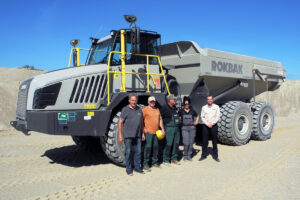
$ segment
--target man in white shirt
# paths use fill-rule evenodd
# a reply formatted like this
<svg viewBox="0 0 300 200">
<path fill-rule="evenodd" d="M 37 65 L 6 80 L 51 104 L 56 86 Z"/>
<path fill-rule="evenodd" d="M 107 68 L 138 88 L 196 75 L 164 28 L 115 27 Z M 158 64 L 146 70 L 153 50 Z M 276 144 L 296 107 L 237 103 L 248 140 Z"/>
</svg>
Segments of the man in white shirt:
<svg viewBox="0 0 300 200">
<path fill-rule="evenodd" d="M 220 117 L 220 110 L 219 106 L 213 103 L 213 96 L 208 96 L 207 99 L 207 105 L 203 106 L 202 108 L 201 115 L 201 119 L 204 124 L 203 123 L 203 127 L 202 136 L 203 136 L 202 141 L 203 141 L 202 148 L 202 153 L 201 157 L 199 161 L 206 159 L 207 155 L 207 151 L 209 134 L 211 134 L 212 141 L 213 147 L 213 157 L 217 162 L 221 162 L 220 161 L 218 157 L 217 140 L 217 122 L 219 121 Z"/>
</svg>

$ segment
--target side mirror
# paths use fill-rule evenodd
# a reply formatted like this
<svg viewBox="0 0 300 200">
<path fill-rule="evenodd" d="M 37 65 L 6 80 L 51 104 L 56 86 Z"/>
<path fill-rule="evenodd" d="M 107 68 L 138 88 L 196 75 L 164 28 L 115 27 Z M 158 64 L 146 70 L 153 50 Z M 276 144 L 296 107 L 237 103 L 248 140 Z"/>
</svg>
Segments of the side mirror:
<svg viewBox="0 0 300 200">
<path fill-rule="evenodd" d="M 129 23 L 132 24 L 136 22 L 137 21 L 137 17 L 134 15 L 123 15 L 125 20 Z"/>
<path fill-rule="evenodd" d="M 75 48 L 80 42 L 80 40 L 76 39 L 72 40 L 71 39 L 70 44 Z"/>
</svg>

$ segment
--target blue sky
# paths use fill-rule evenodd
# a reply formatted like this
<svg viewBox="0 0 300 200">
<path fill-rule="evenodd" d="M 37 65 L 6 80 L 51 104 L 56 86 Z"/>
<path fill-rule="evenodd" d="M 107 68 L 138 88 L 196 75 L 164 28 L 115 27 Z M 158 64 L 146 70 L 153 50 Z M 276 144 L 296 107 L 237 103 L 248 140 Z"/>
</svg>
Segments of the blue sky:
<svg viewBox="0 0 300 200">
<path fill-rule="evenodd" d="M 81 39 L 79 47 L 90 48 L 90 36 L 101 38 L 109 34 L 112 29 L 128 28 L 128 25 L 123 18 L 123 14 L 135 14 L 138 18 L 137 25 L 144 29 L 158 31 L 162 36 L 162 44 L 182 40 L 192 40 L 198 43 L 200 47 L 222 50 L 281 62 L 287 72 L 287 79 L 300 80 L 300 1 L 294 0 L 223 0 L 167 1 L 141 1 L 125 1 L 87 0 L 83 1 L 71 0 L 9 0 L 2 0 L 0 8 L 0 28 L 0 67 L 21 67 L 28 64 L 40 69 L 51 70 L 67 67 L 71 47 L 69 43 L 70 39 Z"/>
</svg>

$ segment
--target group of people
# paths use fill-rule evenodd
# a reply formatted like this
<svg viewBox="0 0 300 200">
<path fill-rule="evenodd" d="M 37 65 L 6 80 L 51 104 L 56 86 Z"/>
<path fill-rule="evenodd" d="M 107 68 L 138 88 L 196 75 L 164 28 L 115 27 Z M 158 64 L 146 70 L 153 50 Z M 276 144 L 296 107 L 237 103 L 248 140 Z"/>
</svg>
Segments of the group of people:
<svg viewBox="0 0 300 200">
<path fill-rule="evenodd" d="M 120 143 L 124 142 L 125 146 L 125 155 L 126 173 L 131 176 L 133 175 L 133 171 L 144 175 L 144 170 L 150 172 L 152 167 L 161 167 L 158 162 L 159 146 L 159 142 L 155 132 L 160 129 L 165 137 L 165 143 L 163 151 L 163 164 L 169 166 L 172 164 L 180 165 L 178 158 L 178 152 L 180 140 L 180 131 L 182 135 L 182 141 L 184 146 L 183 157 L 183 161 L 192 161 L 193 145 L 196 134 L 196 126 L 199 122 L 199 116 L 193 109 L 190 104 L 191 103 L 189 98 L 185 96 L 183 103 L 184 105 L 182 109 L 178 111 L 175 105 L 176 103 L 176 97 L 172 95 L 167 96 L 167 104 L 158 109 L 156 106 L 156 100 L 154 96 L 150 96 L 148 99 L 148 105 L 142 109 L 137 105 L 138 97 L 135 93 L 129 93 L 129 104 L 122 109 L 121 115 L 118 124 L 118 138 Z M 201 119 L 203 123 L 202 140 L 203 141 L 201 158 L 198 160 L 201 161 L 207 157 L 208 136 L 211 135 L 213 146 L 213 158 L 219 163 L 217 144 L 217 123 L 220 117 L 220 107 L 213 103 L 213 96 L 207 96 L 207 105 L 202 107 L 201 115 Z M 141 159 L 142 141 L 145 141 L 144 155 L 143 164 Z"/>
</svg>

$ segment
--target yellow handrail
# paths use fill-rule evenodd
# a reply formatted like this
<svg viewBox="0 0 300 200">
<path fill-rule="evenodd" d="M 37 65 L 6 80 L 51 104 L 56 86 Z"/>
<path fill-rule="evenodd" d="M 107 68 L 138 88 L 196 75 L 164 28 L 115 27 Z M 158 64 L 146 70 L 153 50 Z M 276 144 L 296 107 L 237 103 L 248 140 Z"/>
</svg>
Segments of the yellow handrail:
<svg viewBox="0 0 300 200">
<path fill-rule="evenodd" d="M 121 30 L 120 32 L 121 36 L 121 59 L 122 71 L 121 69 L 122 73 L 122 81 L 121 90 L 119 91 L 123 92 L 126 92 L 125 77 L 125 61 L 126 57 L 125 44 L 125 30 Z"/>
<path fill-rule="evenodd" d="M 148 55 L 146 56 L 147 60 L 147 69 L 146 67 L 147 71 L 147 92 L 150 92 L 149 83 L 149 56 Z"/>
<path fill-rule="evenodd" d="M 133 55 L 138 56 L 143 56 L 147 57 L 147 71 L 146 73 L 132 72 L 126 72 L 124 66 L 124 71 L 122 66 L 122 71 L 110 71 L 110 69 L 111 55 L 115 53 L 116 54 L 120 54 L 122 55 L 122 52 L 115 51 L 111 51 L 109 55 L 109 57 L 107 67 L 107 105 L 111 104 L 110 103 L 110 74 L 122 74 L 122 87 L 126 88 L 125 87 L 125 75 L 128 74 L 147 75 L 147 92 L 150 92 L 149 83 L 149 76 L 155 75 L 159 76 L 163 76 L 164 81 L 166 86 L 167 92 L 169 95 L 170 93 L 169 88 L 166 80 L 164 72 L 162 66 L 159 56 L 155 55 L 141 54 L 136 54 L 125 52 L 123 52 L 123 54 Z M 161 71 L 161 73 L 149 73 L 149 57 L 157 58 Z"/>
</svg>

